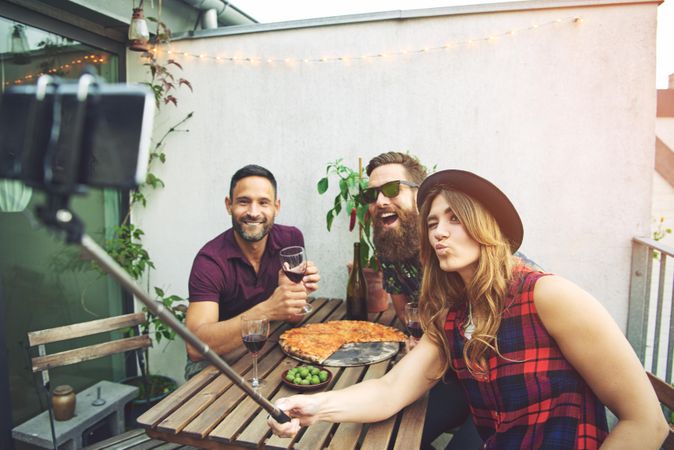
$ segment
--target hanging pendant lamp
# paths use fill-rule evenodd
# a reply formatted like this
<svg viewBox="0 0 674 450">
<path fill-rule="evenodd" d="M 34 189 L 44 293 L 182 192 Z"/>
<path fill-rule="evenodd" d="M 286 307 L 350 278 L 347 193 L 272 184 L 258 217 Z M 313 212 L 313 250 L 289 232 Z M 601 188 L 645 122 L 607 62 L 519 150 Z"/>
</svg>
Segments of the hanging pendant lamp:
<svg viewBox="0 0 674 450">
<path fill-rule="evenodd" d="M 133 51 L 145 52 L 149 50 L 150 47 L 149 42 L 150 37 L 148 25 L 145 19 L 141 1 L 138 8 L 133 8 L 133 13 L 128 32 L 129 45 L 129 49 Z"/>
</svg>

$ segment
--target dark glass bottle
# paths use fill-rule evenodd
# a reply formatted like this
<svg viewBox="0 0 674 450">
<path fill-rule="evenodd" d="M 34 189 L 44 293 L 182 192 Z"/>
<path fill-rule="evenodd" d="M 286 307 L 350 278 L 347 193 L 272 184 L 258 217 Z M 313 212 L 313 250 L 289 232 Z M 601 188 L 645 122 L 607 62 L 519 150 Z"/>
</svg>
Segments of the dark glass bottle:
<svg viewBox="0 0 674 450">
<path fill-rule="evenodd" d="M 347 320 L 368 320 L 367 311 L 367 288 L 366 281 L 363 274 L 360 262 L 360 243 L 356 242 L 354 245 L 354 255 L 352 269 L 348 280 L 346 297 L 347 315 Z"/>
</svg>

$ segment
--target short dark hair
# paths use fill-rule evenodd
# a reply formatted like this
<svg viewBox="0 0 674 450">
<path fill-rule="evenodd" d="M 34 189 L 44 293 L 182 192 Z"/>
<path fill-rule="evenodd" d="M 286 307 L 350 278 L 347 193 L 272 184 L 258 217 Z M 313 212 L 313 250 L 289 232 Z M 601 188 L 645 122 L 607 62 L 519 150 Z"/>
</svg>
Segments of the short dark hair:
<svg viewBox="0 0 674 450">
<path fill-rule="evenodd" d="M 390 152 L 383 153 L 371 159 L 366 168 L 367 175 L 370 176 L 373 170 L 381 166 L 391 164 L 398 164 L 403 165 L 411 178 L 412 181 L 420 185 L 427 175 L 426 169 L 415 156 L 404 153 L 392 151 Z"/>
<path fill-rule="evenodd" d="M 273 174 L 267 169 L 255 164 L 249 164 L 236 171 L 232 178 L 230 183 L 229 196 L 232 197 L 234 187 L 241 179 L 253 176 L 262 177 L 268 179 L 272 185 L 274 192 L 274 196 L 276 199 L 277 189 L 277 183 Z"/>
</svg>

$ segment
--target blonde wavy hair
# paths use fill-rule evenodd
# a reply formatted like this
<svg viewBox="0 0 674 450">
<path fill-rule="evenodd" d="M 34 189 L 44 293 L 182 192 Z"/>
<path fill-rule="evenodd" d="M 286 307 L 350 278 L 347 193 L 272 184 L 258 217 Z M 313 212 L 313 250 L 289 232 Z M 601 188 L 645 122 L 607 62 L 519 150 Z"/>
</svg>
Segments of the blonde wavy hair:
<svg viewBox="0 0 674 450">
<path fill-rule="evenodd" d="M 448 309 L 469 301 L 475 329 L 463 349 L 463 357 L 471 373 L 475 376 L 484 376 L 487 371 L 486 361 L 491 351 L 500 354 L 496 336 L 499 329 L 514 265 L 510 243 L 502 233 L 493 215 L 479 203 L 464 193 L 452 190 L 444 186 L 438 186 L 428 194 L 420 210 L 419 234 L 421 243 L 420 262 L 424 269 L 420 293 L 420 313 L 422 325 L 426 335 L 441 349 L 442 371 L 434 376 L 440 379 L 451 365 L 451 355 L 444 329 L 444 325 Z M 457 272 L 446 272 L 441 269 L 434 250 L 428 239 L 428 217 L 432 202 L 439 195 L 443 196 L 468 233 L 480 246 L 479 255 L 474 276 L 466 286 Z"/>
</svg>

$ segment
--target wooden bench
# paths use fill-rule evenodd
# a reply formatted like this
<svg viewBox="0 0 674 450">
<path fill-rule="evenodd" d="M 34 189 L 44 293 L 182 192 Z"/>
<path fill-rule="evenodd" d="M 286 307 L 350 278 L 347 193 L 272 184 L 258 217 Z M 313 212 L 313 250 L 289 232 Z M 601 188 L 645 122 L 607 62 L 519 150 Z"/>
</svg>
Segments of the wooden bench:
<svg viewBox="0 0 674 450">
<path fill-rule="evenodd" d="M 167 443 L 164 441 L 153 439 L 147 435 L 143 429 L 134 429 L 122 434 L 87 447 L 84 450 L 173 450 L 198 450 L 197 448 L 180 444 L 172 443 Z"/>
<path fill-rule="evenodd" d="M 47 354 L 45 345 L 107 332 L 130 328 L 138 329 L 139 324 L 145 322 L 145 314 L 140 312 L 42 330 L 29 332 L 28 337 L 29 349 L 38 349 L 38 355 L 31 358 L 32 371 L 41 373 L 43 386 L 47 399 L 48 410 L 43 412 L 12 430 L 12 438 L 45 448 L 55 448 L 65 443 L 65 448 L 76 450 L 82 448 L 82 434 L 91 427 L 102 420 L 109 420 L 113 433 L 118 434 L 124 430 L 124 405 L 137 396 L 138 388 L 108 381 L 101 381 L 77 394 L 75 417 L 65 421 L 52 421 L 49 369 L 77 363 L 127 351 L 136 351 L 139 364 L 143 363 L 140 352 L 152 344 L 148 335 L 140 335 L 116 338 L 113 334 L 110 341 L 81 347 L 52 354 Z M 100 406 L 91 405 L 97 396 L 97 390 L 101 387 L 101 398 L 106 401 Z"/>
<path fill-rule="evenodd" d="M 647 371 L 647 374 L 652 385 L 661 404 L 667 407 L 670 411 L 674 411 L 674 387 L 651 373 Z M 661 449 L 668 450 L 674 450 L 674 429 L 670 424 L 670 430 L 667 438 L 663 444 Z"/>
</svg>

